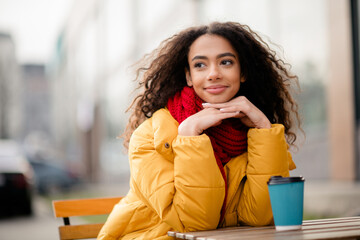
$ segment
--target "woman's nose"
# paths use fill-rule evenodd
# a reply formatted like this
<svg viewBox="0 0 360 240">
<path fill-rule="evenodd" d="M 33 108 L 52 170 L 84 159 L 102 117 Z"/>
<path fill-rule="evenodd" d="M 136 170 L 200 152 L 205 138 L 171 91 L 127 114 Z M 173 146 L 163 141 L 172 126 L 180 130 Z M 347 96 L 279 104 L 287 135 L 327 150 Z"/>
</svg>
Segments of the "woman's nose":
<svg viewBox="0 0 360 240">
<path fill-rule="evenodd" d="M 220 79 L 221 75 L 220 70 L 219 72 L 218 66 L 211 66 L 209 70 L 208 76 L 207 79 L 209 80 L 213 80 L 211 81 L 215 80 Z"/>
</svg>

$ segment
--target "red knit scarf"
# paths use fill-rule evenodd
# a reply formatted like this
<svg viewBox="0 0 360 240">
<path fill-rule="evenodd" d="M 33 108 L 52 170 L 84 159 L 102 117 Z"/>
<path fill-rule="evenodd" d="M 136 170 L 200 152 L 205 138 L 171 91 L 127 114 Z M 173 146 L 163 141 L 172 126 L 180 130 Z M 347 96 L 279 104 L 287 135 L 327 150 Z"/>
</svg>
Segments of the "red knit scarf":
<svg viewBox="0 0 360 240">
<path fill-rule="evenodd" d="M 205 130 L 204 133 L 209 136 L 213 147 L 216 159 L 224 165 L 233 157 L 237 156 L 243 153 L 247 150 L 247 127 L 243 125 L 239 119 L 232 118 L 234 119 L 224 119 L 220 125 Z M 185 119 L 203 109 L 202 105 L 203 101 L 196 94 L 192 87 L 184 87 L 181 92 L 176 93 L 174 97 L 169 99 L 167 106 L 172 116 L 181 124 Z"/>
<path fill-rule="evenodd" d="M 221 212 L 219 224 L 221 223 L 224 217 L 227 197 L 228 187 L 226 175 L 223 167 L 230 159 L 243 153 L 247 150 L 247 127 L 242 124 L 239 119 L 224 119 L 220 125 L 207 129 L 203 132 L 210 138 L 217 164 L 220 170 L 225 183 L 225 196 Z M 172 116 L 177 120 L 179 124 L 187 118 L 192 115 L 203 109 L 202 105 L 203 101 L 196 94 L 192 87 L 184 87 L 181 92 L 176 93 L 174 97 L 169 99 L 167 106 Z"/>
</svg>

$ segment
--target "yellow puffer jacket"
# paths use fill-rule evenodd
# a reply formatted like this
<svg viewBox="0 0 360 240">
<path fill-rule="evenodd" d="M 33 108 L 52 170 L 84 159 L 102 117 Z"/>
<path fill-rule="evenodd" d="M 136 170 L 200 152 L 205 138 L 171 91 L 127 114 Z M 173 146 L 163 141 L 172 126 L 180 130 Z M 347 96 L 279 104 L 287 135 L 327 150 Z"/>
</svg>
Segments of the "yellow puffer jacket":
<svg viewBox="0 0 360 240">
<path fill-rule="evenodd" d="M 129 153 L 131 177 L 129 194 L 116 205 L 99 234 L 97 239 L 172 239 L 167 236 L 167 231 L 172 230 L 183 232 L 213 229 L 220 227 L 249 224 L 255 226 L 271 224 L 272 220 L 272 212 L 266 183 L 271 175 L 277 175 L 288 176 L 291 169 L 295 168 L 284 135 L 284 127 L 279 124 L 274 124 L 271 129 L 249 129 L 248 134 L 248 152 L 232 159 L 224 167 L 226 173 L 228 186 L 225 216 L 219 224 L 221 210 L 225 195 L 225 183 L 215 159 L 209 136 L 204 134 L 197 136 L 178 136 L 177 132 L 178 126 L 177 122 L 166 109 L 160 109 L 135 130 L 130 140 Z"/>
</svg>

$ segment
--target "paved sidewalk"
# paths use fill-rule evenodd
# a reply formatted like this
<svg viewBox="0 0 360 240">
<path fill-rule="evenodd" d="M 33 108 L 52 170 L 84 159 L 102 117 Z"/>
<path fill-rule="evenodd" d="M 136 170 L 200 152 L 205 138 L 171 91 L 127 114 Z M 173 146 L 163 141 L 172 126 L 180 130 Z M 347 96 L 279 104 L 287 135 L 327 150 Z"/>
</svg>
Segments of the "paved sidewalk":
<svg viewBox="0 0 360 240">
<path fill-rule="evenodd" d="M 312 181 L 308 180 L 310 181 L 305 181 L 304 210 L 307 214 L 320 217 L 333 217 L 356 216 L 360 216 L 360 182 L 355 183 L 347 182 L 316 181 Z"/>
<path fill-rule="evenodd" d="M 35 197 L 33 203 L 34 211 L 34 215 L 30 217 L 15 217 L 7 219 L 1 219 L 0 224 L 0 240 L 17 240 L 21 239 L 34 240 L 55 240 L 59 239 L 58 235 L 57 228 L 61 223 L 61 219 L 55 219 L 53 215 L 52 211 L 47 202 L 43 199 L 39 197 Z"/>
<path fill-rule="evenodd" d="M 17 240 L 21 239 L 34 240 L 59 240 L 58 231 L 58 227 L 64 223 L 61 218 L 55 219 L 49 200 L 39 196 L 35 196 L 33 204 L 34 210 L 34 215 L 30 217 L 15 217 L 7 219 L 0 219 L 0 240 Z M 79 198 L 90 197 L 120 196 L 124 196 L 127 192 L 129 188 L 128 180 L 126 179 L 120 182 L 111 182 L 104 184 L 89 184 L 82 186 L 72 194 L 76 199 L 76 192 L 80 193 Z M 85 221 L 77 218 L 72 218 L 71 223 L 79 223 Z"/>
</svg>

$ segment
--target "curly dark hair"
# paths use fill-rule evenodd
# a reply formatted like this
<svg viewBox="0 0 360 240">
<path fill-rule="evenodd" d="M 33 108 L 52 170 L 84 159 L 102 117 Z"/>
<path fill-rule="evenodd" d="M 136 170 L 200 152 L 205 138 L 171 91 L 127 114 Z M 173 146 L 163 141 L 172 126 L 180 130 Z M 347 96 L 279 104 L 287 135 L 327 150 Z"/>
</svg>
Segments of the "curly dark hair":
<svg viewBox="0 0 360 240">
<path fill-rule="evenodd" d="M 138 89 L 142 89 L 141 93 L 135 98 L 128 110 L 132 110 L 128 124 L 123 135 L 124 139 L 124 146 L 128 149 L 128 144 L 132 133 L 144 120 L 151 117 L 153 113 L 167 105 L 168 99 L 175 95 L 176 92 L 180 91 L 187 85 L 185 75 L 185 68 L 189 68 L 188 61 L 188 53 L 191 45 L 197 38 L 205 34 L 211 34 L 221 36 L 227 39 L 231 44 L 238 54 L 241 67 L 241 74 L 246 80 L 241 86 L 237 96 L 242 95 L 246 97 L 265 114 L 271 123 L 280 123 L 284 125 L 288 143 L 293 145 L 296 139 L 296 135 L 294 129 L 294 123 L 297 122 L 300 129 L 300 121 L 297 104 L 291 95 L 290 91 L 293 81 L 298 86 L 298 80 L 297 76 L 291 74 L 288 69 L 289 65 L 284 63 L 284 61 L 276 57 L 276 53 L 253 31 L 248 26 L 233 22 L 214 22 L 210 24 L 202 26 L 189 28 L 163 41 L 157 49 L 145 56 L 139 63 L 141 67 L 137 69 L 136 79 L 139 83 Z"/>
</svg>

